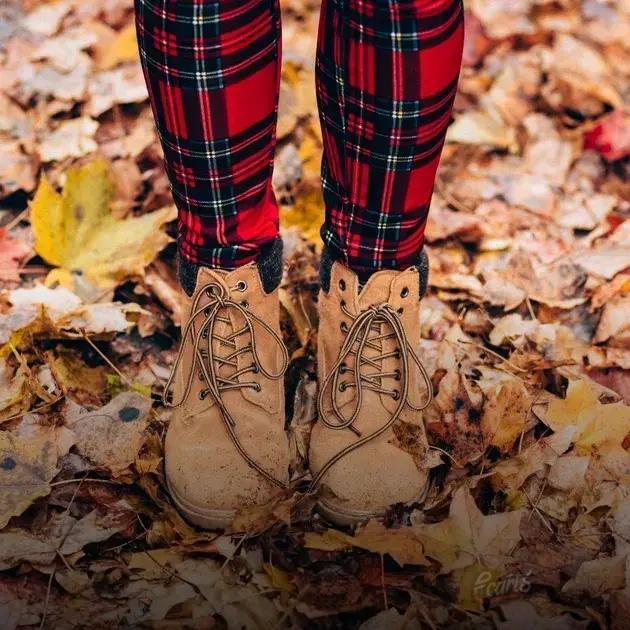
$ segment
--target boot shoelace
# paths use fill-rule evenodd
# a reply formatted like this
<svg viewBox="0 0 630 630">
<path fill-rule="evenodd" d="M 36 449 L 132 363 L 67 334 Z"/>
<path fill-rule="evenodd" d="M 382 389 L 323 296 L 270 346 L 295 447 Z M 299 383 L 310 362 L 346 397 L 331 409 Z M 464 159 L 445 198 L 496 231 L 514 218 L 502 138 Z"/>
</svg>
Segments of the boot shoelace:
<svg viewBox="0 0 630 630">
<path fill-rule="evenodd" d="M 239 381 L 239 378 L 249 373 L 261 373 L 270 380 L 277 380 L 282 377 L 288 365 L 288 353 L 282 340 L 270 326 L 247 308 L 247 303 L 232 299 L 226 287 L 217 282 L 210 282 L 200 290 L 193 301 L 189 319 L 182 332 L 182 341 L 162 397 L 165 406 L 178 407 L 188 398 L 196 374 L 207 386 L 198 393 L 201 400 L 211 395 L 218 407 L 227 430 L 236 448 L 249 465 L 274 484 L 285 488 L 285 483 L 277 479 L 262 467 L 246 452 L 236 433 L 236 424 L 221 395 L 224 391 L 250 388 L 260 392 L 260 384 L 255 381 Z M 261 361 L 258 355 L 255 325 L 259 325 L 281 349 L 282 367 L 278 373 L 269 372 Z M 187 337 L 193 341 L 193 359 L 188 371 L 183 395 L 179 401 L 172 400 L 171 395 L 173 381 L 184 354 Z M 226 313 L 230 309 L 241 314 L 245 325 L 225 336 L 219 335 L 215 330 L 216 323 L 232 324 Z M 238 368 L 238 357 L 247 353 L 252 353 L 253 362 L 246 367 Z M 233 349 L 225 357 L 213 352 L 212 343 Z M 251 342 L 237 349 L 236 339 L 247 333 Z M 234 370 L 230 375 L 218 375 L 219 367 L 229 365 Z M 247 285 L 241 280 L 233 289 L 244 291 Z M 208 297 L 209 301 L 201 305 L 202 296 Z M 199 319 L 200 323 L 196 331 L 194 325 Z"/>
<path fill-rule="evenodd" d="M 329 469 L 344 456 L 374 439 L 386 431 L 396 422 L 406 405 L 417 411 L 423 411 L 433 400 L 432 384 L 426 369 L 409 343 L 398 313 L 388 304 L 372 305 L 355 316 L 341 303 L 342 312 L 353 322 L 346 332 L 346 337 L 335 363 L 327 375 L 320 390 L 318 403 L 322 422 L 329 428 L 335 430 L 349 429 L 360 439 L 344 448 L 327 462 L 310 484 L 313 489 L 318 484 Z M 365 436 L 353 425 L 363 406 L 364 390 L 371 390 L 391 397 L 399 403 L 385 424 Z M 426 399 L 417 407 L 409 399 L 409 377 L 411 365 L 410 356 L 422 376 L 426 389 Z M 356 388 L 356 403 L 350 415 L 344 417 L 335 393 L 344 391 L 349 388 Z M 400 367 L 393 372 L 384 372 L 382 362 L 391 357 L 398 358 Z M 395 351 L 382 352 L 383 341 L 393 338 L 397 341 Z M 327 417 L 324 406 L 324 401 L 328 390 L 334 418 Z M 384 388 L 383 380 L 393 378 L 398 383 L 395 388 Z M 374 356 L 364 356 L 366 347 L 380 353 Z M 362 371 L 363 366 L 376 370 L 368 374 Z M 354 355 L 353 367 L 348 367 L 347 360 Z M 339 380 L 345 374 L 350 374 L 353 380 Z M 389 328 L 389 332 L 382 332 L 382 324 Z"/>
</svg>

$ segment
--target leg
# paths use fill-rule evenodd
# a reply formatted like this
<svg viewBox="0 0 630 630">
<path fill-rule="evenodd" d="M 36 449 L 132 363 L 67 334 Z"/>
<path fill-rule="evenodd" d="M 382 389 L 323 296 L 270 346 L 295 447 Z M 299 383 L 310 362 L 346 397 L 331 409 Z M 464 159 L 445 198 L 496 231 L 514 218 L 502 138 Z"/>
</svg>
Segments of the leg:
<svg viewBox="0 0 630 630">
<path fill-rule="evenodd" d="M 327 214 L 322 233 L 327 248 L 321 265 L 322 289 L 319 296 L 318 367 L 319 373 L 318 422 L 313 429 L 310 445 L 312 486 L 325 485 L 319 500 L 320 511 L 336 523 L 347 524 L 383 515 L 389 504 L 421 501 L 428 487 L 427 440 L 421 411 L 432 401 L 432 383 L 416 352 L 420 342 L 420 302 L 425 284 L 422 255 L 423 233 L 439 158 L 455 94 L 462 51 L 462 0 L 325 0 L 322 10 L 317 63 L 319 104 L 324 140 L 323 185 Z"/>
<path fill-rule="evenodd" d="M 317 88 L 324 142 L 322 177 L 327 213 L 321 236 L 333 257 L 341 259 L 363 280 L 379 269 L 404 269 L 416 263 L 423 246 L 423 235 L 437 168 L 457 86 L 463 43 L 463 9 L 461 0 L 326 0 L 322 7 L 317 58 Z"/>
<path fill-rule="evenodd" d="M 226 528 L 239 508 L 267 502 L 288 484 L 289 449 L 285 431 L 283 374 L 289 359 L 279 330 L 279 303 L 277 287 L 282 270 L 279 248 L 265 245 L 278 242 L 278 212 L 271 185 L 280 66 L 280 30 L 278 0 L 136 0 L 137 29 L 145 74 L 179 217 L 180 278 L 187 295 L 182 296 L 182 342 L 164 393 L 164 404 L 174 408 L 164 443 L 165 476 L 173 501 L 187 519 L 205 528 Z"/>
<path fill-rule="evenodd" d="M 137 30 L 142 62 L 155 118 L 164 152 L 166 168 L 179 214 L 179 246 L 181 257 L 187 262 L 212 267 L 234 269 L 255 259 L 263 245 L 274 240 L 278 233 L 278 212 L 271 185 L 280 70 L 280 13 L 276 0 L 135 0 Z"/>
</svg>

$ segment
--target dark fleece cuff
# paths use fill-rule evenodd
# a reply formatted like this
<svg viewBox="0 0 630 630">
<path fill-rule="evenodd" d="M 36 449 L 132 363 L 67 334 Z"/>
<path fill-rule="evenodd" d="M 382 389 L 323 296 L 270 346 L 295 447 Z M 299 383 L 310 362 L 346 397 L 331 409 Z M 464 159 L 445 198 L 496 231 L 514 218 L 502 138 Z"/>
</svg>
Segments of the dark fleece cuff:
<svg viewBox="0 0 630 630">
<path fill-rule="evenodd" d="M 320 281 L 322 289 L 328 293 L 330 286 L 330 281 L 332 265 L 337 260 L 341 260 L 340 256 L 335 256 L 333 251 L 329 248 L 325 246 L 322 252 L 320 264 Z M 419 273 L 419 291 L 420 299 L 425 296 L 428 286 L 429 260 L 426 252 L 424 249 L 419 252 L 415 263 L 411 266 L 417 268 Z"/>
<path fill-rule="evenodd" d="M 283 249 L 283 243 L 281 238 L 277 237 L 276 239 L 262 246 L 259 256 L 257 260 L 257 265 L 263 288 L 266 293 L 270 293 L 278 287 L 282 279 L 283 263 L 282 257 Z M 198 271 L 201 266 L 190 262 L 185 259 L 178 252 L 178 274 L 181 285 L 188 296 L 192 296 L 195 289 Z"/>
</svg>

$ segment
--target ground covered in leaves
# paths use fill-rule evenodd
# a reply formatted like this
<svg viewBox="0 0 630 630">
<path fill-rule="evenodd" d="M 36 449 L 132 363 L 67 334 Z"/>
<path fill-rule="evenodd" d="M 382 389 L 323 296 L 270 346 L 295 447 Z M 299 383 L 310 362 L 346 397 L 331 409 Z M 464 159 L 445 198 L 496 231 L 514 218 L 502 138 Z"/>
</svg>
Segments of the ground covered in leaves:
<svg viewBox="0 0 630 630">
<path fill-rule="evenodd" d="M 169 417 L 158 400 L 175 353 L 180 324 L 173 264 L 173 208 L 138 62 L 130 0 L 100 2 L 12 0 L 0 6 L 0 504 L 0 627 L 305 628 L 628 628 L 630 612 L 630 384 L 630 225 L 629 184 L 630 122 L 624 106 L 630 93 L 630 3 L 626 0 L 469 0 L 467 7 L 467 41 L 461 87 L 440 173 L 427 232 L 432 269 L 421 320 L 423 339 L 419 351 L 432 376 L 437 398 L 424 415 L 431 443 L 432 488 L 422 505 L 394 505 L 383 522 L 372 521 L 354 532 L 334 529 L 313 511 L 314 498 L 302 495 L 309 478 L 304 459 L 315 411 L 315 353 L 318 229 L 323 214 L 318 175 L 321 144 L 312 85 L 318 2 L 311 0 L 284 1 L 284 66 L 275 187 L 280 198 L 288 267 L 282 289 L 283 327 L 292 358 L 287 377 L 287 424 L 291 439 L 295 493 L 269 506 L 239 514 L 230 531 L 219 536 L 194 530 L 172 508 L 163 487 L 161 442 Z"/>
</svg>

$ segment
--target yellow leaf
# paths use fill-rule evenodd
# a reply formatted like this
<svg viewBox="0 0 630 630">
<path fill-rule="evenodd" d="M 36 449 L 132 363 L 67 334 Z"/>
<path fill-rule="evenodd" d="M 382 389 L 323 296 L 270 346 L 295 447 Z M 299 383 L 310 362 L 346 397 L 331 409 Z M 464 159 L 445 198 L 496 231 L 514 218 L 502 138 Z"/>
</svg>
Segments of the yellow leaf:
<svg viewBox="0 0 630 630">
<path fill-rule="evenodd" d="M 418 525 L 413 528 L 416 536 L 423 544 L 427 555 L 438 561 L 442 566 L 442 573 L 465 568 L 479 562 L 488 567 L 502 567 L 512 549 L 520 539 L 520 522 L 523 514 L 522 510 L 488 515 L 484 515 L 477 507 L 467 488 L 461 487 L 455 493 L 451 503 L 448 517 L 439 523 Z"/>
<path fill-rule="evenodd" d="M 35 237 L 35 249 L 47 262 L 59 268 L 52 270 L 46 284 L 58 283 L 73 290 L 77 274 L 100 289 L 112 289 L 126 278 L 143 274 L 145 268 L 171 239 L 160 227 L 176 217 L 175 207 L 166 207 L 151 213 L 122 220 L 115 219 L 110 212 L 113 189 L 106 162 L 99 159 L 78 168 L 69 169 L 63 192 L 57 193 L 44 176 L 31 205 L 31 221 Z"/>
<path fill-rule="evenodd" d="M 280 214 L 281 226 L 284 228 L 297 228 L 304 238 L 314 242 L 316 247 L 320 248 L 319 232 L 324 219 L 324 207 L 322 194 L 319 187 L 313 186 L 300 191 L 297 197 L 295 205 L 291 207 L 280 207 Z"/>
<path fill-rule="evenodd" d="M 395 529 L 387 529 L 380 522 L 373 520 L 352 536 L 336 530 L 328 530 L 322 534 L 309 533 L 305 534 L 305 546 L 309 548 L 330 551 L 342 550 L 352 546 L 382 555 L 389 554 L 400 566 L 409 565 L 422 565 L 426 566 L 430 564 L 424 554 L 423 546 L 416 536 L 413 527 L 402 527 Z"/>
<path fill-rule="evenodd" d="M 553 431 L 558 431 L 568 426 L 575 428 L 574 441 L 574 447 L 577 455 L 589 454 L 594 449 L 601 453 L 609 453 L 613 451 L 622 449 L 624 440 L 630 432 L 630 407 L 621 402 L 609 404 L 601 404 L 595 392 L 587 380 L 583 379 L 570 382 L 565 399 L 559 398 L 551 401 L 542 419 Z"/>
<path fill-rule="evenodd" d="M 271 582 L 273 587 L 279 590 L 290 592 L 294 590 L 294 587 L 289 578 L 287 573 L 281 569 L 266 562 L 263 567 Z"/>
<path fill-rule="evenodd" d="M 481 422 L 481 429 L 486 443 L 494 446 L 505 452 L 510 450 L 515 440 L 524 429 L 531 403 L 531 399 L 522 381 L 518 378 L 498 371 L 482 369 L 483 377 L 478 384 L 485 395 L 485 400 Z"/>
<path fill-rule="evenodd" d="M 132 22 L 120 31 L 110 43 L 100 51 L 97 57 L 97 65 L 100 70 L 109 70 L 124 62 L 136 62 L 139 57 L 135 26 Z"/>
</svg>

